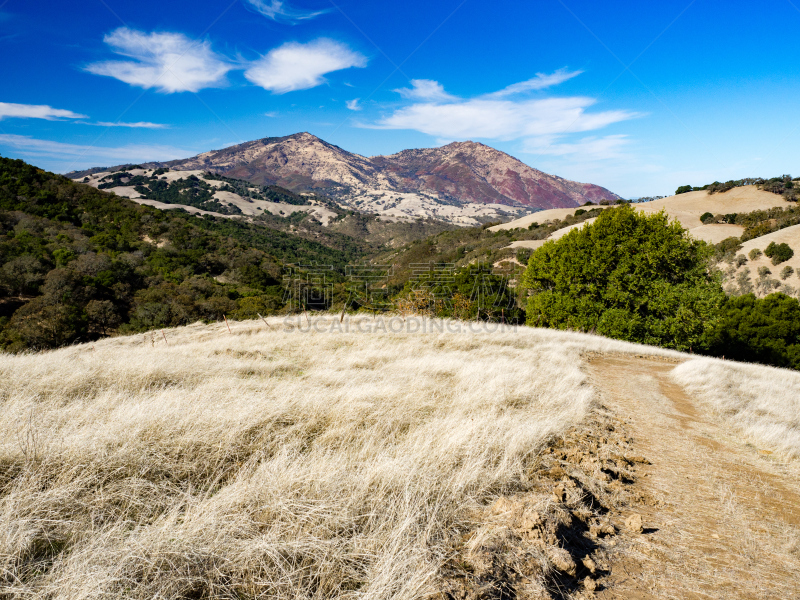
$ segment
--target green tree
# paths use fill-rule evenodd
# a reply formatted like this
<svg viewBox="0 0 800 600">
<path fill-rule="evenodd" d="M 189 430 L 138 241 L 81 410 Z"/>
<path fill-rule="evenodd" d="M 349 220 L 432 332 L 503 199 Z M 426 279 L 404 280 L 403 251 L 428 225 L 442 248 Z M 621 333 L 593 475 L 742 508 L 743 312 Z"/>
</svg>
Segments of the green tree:
<svg viewBox="0 0 800 600">
<path fill-rule="evenodd" d="M 527 265 L 527 263 L 533 251 L 529 248 L 519 248 L 516 253 L 516 259 L 519 263 L 523 265 Z"/>
<path fill-rule="evenodd" d="M 707 335 L 715 326 L 718 308 L 724 297 L 720 284 L 708 269 L 709 246 L 689 237 L 677 222 L 670 223 L 666 214 L 642 215 L 629 206 L 604 211 L 593 224 L 574 230 L 559 240 L 549 242 L 533 253 L 522 280 L 529 293 L 526 321 L 529 325 L 597 332 L 615 338 L 684 350 L 702 350 L 708 344 Z"/>
<path fill-rule="evenodd" d="M 524 313 L 517 305 L 513 290 L 508 287 L 506 278 L 493 273 L 491 264 L 479 263 L 466 266 L 448 273 L 443 277 L 441 271 L 426 272 L 407 282 L 401 296 L 409 298 L 424 291 L 426 301 L 430 304 L 429 309 L 437 316 L 476 320 L 484 320 L 511 323 L 519 323 L 524 319 Z"/>
</svg>

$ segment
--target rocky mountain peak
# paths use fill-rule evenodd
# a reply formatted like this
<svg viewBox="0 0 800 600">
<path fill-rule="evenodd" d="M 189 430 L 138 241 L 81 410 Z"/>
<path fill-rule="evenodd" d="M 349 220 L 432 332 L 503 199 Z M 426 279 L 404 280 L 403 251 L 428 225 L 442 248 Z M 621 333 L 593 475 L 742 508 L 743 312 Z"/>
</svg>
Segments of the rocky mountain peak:
<svg viewBox="0 0 800 600">
<path fill-rule="evenodd" d="M 387 193 L 406 200 L 415 195 L 427 202 L 442 202 L 451 206 L 496 204 L 528 210 L 579 206 L 588 200 L 617 199 L 617 195 L 600 186 L 575 182 L 544 173 L 495 148 L 473 141 L 459 141 L 435 148 L 410 149 L 386 156 L 365 157 L 340 148 L 308 132 L 300 132 L 286 136 L 268 137 L 162 164 L 176 170 L 207 170 L 259 184 L 279 185 L 296 192 L 312 191 L 329 195 L 344 204 L 363 209 L 376 199 Z"/>
</svg>

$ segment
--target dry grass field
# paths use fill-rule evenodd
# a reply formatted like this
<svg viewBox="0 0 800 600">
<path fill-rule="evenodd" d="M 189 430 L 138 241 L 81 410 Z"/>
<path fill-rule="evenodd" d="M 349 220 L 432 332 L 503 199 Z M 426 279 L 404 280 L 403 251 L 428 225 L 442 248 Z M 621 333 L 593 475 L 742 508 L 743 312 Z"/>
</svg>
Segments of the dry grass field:
<svg viewBox="0 0 800 600">
<path fill-rule="evenodd" d="M 721 224 L 703 225 L 699 219 L 706 211 L 713 214 L 746 213 L 778 207 L 786 207 L 791 205 L 779 195 L 757 189 L 757 186 L 741 186 L 722 193 L 709 194 L 705 191 L 690 192 L 645 203 L 633 205 L 638 211 L 650 215 L 664 210 L 671 219 L 677 220 L 694 238 L 715 244 L 728 237 L 739 237 L 745 231 L 742 226 Z M 568 215 L 573 215 L 577 207 L 572 209 L 556 209 L 538 212 L 507 223 L 491 227 L 492 231 L 519 228 L 527 228 L 532 222 L 543 223 L 550 220 L 563 219 Z M 583 222 L 555 231 L 547 240 L 556 240 L 575 228 L 583 227 Z M 535 249 L 543 245 L 543 240 L 513 242 L 510 247 L 523 247 Z"/>
<path fill-rule="evenodd" d="M 790 461 L 797 457 L 797 398 L 800 376 L 786 371 L 711 361 L 581 334 L 530 329 L 472 332 L 452 321 L 429 333 L 357 332 L 377 323 L 366 316 L 344 319 L 349 332 L 328 331 L 340 318 L 328 316 L 309 332 L 271 318 L 269 329 L 262 321 L 203 325 L 106 340 L 45 353 L 0 357 L 0 598 L 92 599 L 97 598 L 565 598 L 612 597 L 620 550 L 642 531 L 624 524 L 632 509 L 658 506 L 657 495 L 636 473 L 658 456 L 642 457 L 623 414 L 606 402 L 587 372 L 586 356 L 625 355 L 666 365 L 687 360 L 674 375 L 731 424 Z M 723 390 L 706 385 L 708 377 L 730 382 Z M 789 403 L 780 389 L 796 395 Z"/>
<path fill-rule="evenodd" d="M 673 372 L 673 378 L 688 392 L 706 404 L 714 413 L 731 425 L 735 431 L 745 434 L 750 442 L 771 452 L 778 452 L 788 459 L 795 460 L 800 458 L 800 375 L 783 369 L 705 359 L 697 359 L 680 365 Z"/>
</svg>

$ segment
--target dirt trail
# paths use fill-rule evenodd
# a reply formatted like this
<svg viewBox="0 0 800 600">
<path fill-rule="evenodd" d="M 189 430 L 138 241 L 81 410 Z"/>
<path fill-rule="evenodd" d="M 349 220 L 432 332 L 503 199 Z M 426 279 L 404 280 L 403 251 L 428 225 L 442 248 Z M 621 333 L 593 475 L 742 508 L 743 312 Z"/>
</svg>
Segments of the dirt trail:
<svg viewBox="0 0 800 600">
<path fill-rule="evenodd" d="M 669 374 L 675 365 L 659 360 L 628 356 L 599 356 L 589 359 L 590 377 L 604 404 L 624 419 L 636 451 L 653 463 L 640 469 L 636 485 L 657 499 L 656 506 L 636 506 L 618 516 L 620 522 L 634 513 L 642 515 L 644 530 L 641 534 L 627 532 L 618 538 L 613 549 L 612 572 L 596 595 L 599 599 L 705 598 L 800 598 L 800 487 L 796 475 L 769 454 L 737 439 L 733 432 L 671 381 Z"/>
</svg>

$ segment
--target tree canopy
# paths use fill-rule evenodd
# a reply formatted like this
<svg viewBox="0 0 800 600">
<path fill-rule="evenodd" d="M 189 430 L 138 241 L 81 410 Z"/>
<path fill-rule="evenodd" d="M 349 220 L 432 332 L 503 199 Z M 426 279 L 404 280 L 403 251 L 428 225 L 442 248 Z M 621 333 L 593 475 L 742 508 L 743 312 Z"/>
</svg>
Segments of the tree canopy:
<svg viewBox="0 0 800 600">
<path fill-rule="evenodd" d="M 795 299 L 780 293 L 773 293 L 762 299 L 758 299 L 752 294 L 726 298 L 721 308 L 721 318 L 718 322 L 713 336 L 711 354 L 741 361 L 757 362 L 796 369 L 800 369 L 800 303 Z"/>
<path fill-rule="evenodd" d="M 604 211 L 594 223 L 572 231 L 557 241 L 550 241 L 533 253 L 523 277 L 523 285 L 528 289 L 527 324 L 534 326 L 597 332 L 615 338 L 684 350 L 702 350 L 708 343 L 708 335 L 718 320 L 718 309 L 725 296 L 720 285 L 706 265 L 711 250 L 702 242 L 691 239 L 677 222 L 670 222 L 664 212 L 649 216 L 640 214 L 628 205 L 616 209 Z"/>
</svg>

